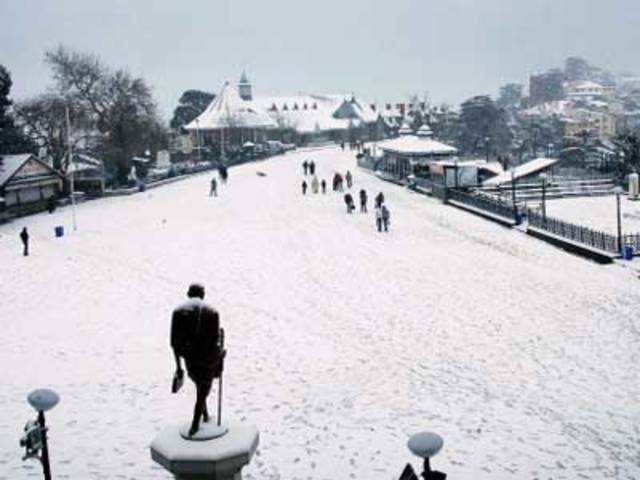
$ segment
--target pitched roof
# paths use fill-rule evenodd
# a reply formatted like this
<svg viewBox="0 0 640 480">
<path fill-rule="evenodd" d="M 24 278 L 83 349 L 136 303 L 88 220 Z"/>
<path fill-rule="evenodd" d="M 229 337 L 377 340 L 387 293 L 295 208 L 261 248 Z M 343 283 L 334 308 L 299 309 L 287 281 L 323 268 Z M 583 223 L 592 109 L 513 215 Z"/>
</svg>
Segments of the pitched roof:
<svg viewBox="0 0 640 480">
<path fill-rule="evenodd" d="M 558 159 L 548 158 L 537 158 L 507 171 L 489 179 L 482 184 L 485 186 L 495 186 L 504 184 L 508 184 L 511 182 L 512 178 L 516 180 L 544 171 L 559 161 Z"/>
<path fill-rule="evenodd" d="M 3 186 L 33 155 L 28 153 L 26 154 L 4 155 L 0 155 L 0 186 Z"/>
<path fill-rule="evenodd" d="M 377 145 L 381 150 L 396 153 L 408 155 L 434 155 L 453 154 L 457 153 L 457 149 L 453 147 L 424 136 L 408 135 L 403 135 L 393 139 L 380 142 Z"/>
<path fill-rule="evenodd" d="M 209 129 L 218 129 L 230 127 L 257 128 L 268 128 L 277 126 L 270 116 L 252 101 L 246 101 L 241 98 L 236 87 L 229 84 L 229 82 L 225 82 L 220 92 L 214 99 L 204 112 L 191 122 L 184 127 L 188 130 Z"/>
</svg>

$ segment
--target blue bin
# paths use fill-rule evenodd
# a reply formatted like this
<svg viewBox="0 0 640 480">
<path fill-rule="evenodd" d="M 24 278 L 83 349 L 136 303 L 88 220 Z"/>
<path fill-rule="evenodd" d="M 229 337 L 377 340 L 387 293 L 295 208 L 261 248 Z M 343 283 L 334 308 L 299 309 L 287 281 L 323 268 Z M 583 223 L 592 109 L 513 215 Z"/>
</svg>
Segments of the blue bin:
<svg viewBox="0 0 640 480">
<path fill-rule="evenodd" d="M 634 254 L 633 247 L 629 245 L 627 245 L 623 247 L 623 258 L 626 260 L 632 260 Z"/>
<path fill-rule="evenodd" d="M 62 226 L 57 226 L 54 228 L 55 236 L 55 237 L 59 238 L 64 236 L 64 227 Z"/>
</svg>

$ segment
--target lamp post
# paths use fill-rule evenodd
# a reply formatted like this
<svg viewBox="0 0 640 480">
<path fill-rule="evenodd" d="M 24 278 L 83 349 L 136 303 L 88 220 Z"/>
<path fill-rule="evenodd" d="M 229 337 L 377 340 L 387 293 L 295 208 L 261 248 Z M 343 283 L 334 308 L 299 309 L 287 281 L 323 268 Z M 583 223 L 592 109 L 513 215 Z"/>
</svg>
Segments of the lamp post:
<svg viewBox="0 0 640 480">
<path fill-rule="evenodd" d="M 455 189 L 458 189 L 458 159 L 456 158 L 454 162 L 454 183 Z"/>
<path fill-rule="evenodd" d="M 486 159 L 487 162 L 489 162 L 489 153 L 490 137 L 488 136 L 486 136 L 484 140 L 485 140 Z"/>
<path fill-rule="evenodd" d="M 620 198 L 623 191 L 622 187 L 618 186 L 613 189 L 616 195 L 617 213 L 617 245 L 619 253 L 622 253 L 622 232 L 621 209 L 621 205 Z"/>
<path fill-rule="evenodd" d="M 196 125 L 196 135 L 197 139 L 198 155 L 198 159 L 200 163 L 202 161 L 201 154 L 201 145 L 200 136 L 199 119 L 196 117 L 195 121 Z"/>
<path fill-rule="evenodd" d="M 75 194 L 75 165 L 73 155 L 71 140 L 71 128 L 69 112 L 69 108 L 67 105 L 65 108 L 65 113 L 68 154 L 69 156 L 68 167 L 71 171 L 70 180 L 70 192 L 72 208 L 72 221 L 73 231 L 77 231 L 76 211 Z"/>
<path fill-rule="evenodd" d="M 518 214 L 516 200 L 517 196 L 516 195 L 516 187 L 515 172 L 513 168 L 511 170 L 511 181 L 512 199 L 512 203 L 514 215 L 514 220 L 517 224 L 518 222 Z"/>
<path fill-rule="evenodd" d="M 540 173 L 540 178 L 542 182 L 542 207 L 543 223 L 547 224 L 546 223 L 546 188 L 547 174 L 545 173 Z"/>
<path fill-rule="evenodd" d="M 553 151 L 554 145 L 553 143 L 549 143 L 548 146 L 548 158 L 552 158 Z"/>
<path fill-rule="evenodd" d="M 56 392 L 48 389 L 39 389 L 31 392 L 27 398 L 28 402 L 38 413 L 37 421 L 28 421 L 24 429 L 25 434 L 20 441 L 20 445 L 25 447 L 26 453 L 22 460 L 35 459 L 40 461 L 42 465 L 45 480 L 51 480 L 51 472 L 48 447 L 47 434 L 47 428 L 45 422 L 45 412 L 55 407 L 59 401 L 59 397 Z"/>
</svg>

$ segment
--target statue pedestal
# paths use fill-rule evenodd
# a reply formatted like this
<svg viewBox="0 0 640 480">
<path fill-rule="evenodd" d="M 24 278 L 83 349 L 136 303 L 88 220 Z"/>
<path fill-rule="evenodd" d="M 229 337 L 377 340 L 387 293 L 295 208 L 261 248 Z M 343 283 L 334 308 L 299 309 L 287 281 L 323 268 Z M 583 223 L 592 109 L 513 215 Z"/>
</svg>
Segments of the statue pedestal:
<svg viewBox="0 0 640 480">
<path fill-rule="evenodd" d="M 223 435 L 213 439 L 196 441 L 183 439 L 180 432 L 184 425 L 176 425 L 165 428 L 154 439 L 150 447 L 152 459 L 174 475 L 177 480 L 241 480 L 241 469 L 249 463 L 259 443 L 259 433 L 255 426 L 233 423 L 229 423 L 227 432 Z"/>
</svg>

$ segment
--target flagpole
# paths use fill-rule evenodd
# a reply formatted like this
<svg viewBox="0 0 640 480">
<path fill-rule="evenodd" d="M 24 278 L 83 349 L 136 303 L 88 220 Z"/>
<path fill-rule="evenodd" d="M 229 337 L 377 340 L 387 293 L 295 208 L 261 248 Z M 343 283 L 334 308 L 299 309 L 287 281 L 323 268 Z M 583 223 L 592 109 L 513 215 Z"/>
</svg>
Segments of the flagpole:
<svg viewBox="0 0 640 480">
<path fill-rule="evenodd" d="M 72 148 L 70 137 L 70 124 L 69 109 L 67 105 L 65 108 L 66 119 L 67 133 L 67 142 L 69 159 L 67 169 L 71 168 L 70 181 L 70 190 L 72 209 L 72 219 L 73 231 L 77 230 L 75 201 L 74 188 L 74 177 L 75 173 L 73 168 L 72 168 L 74 164 Z"/>
</svg>

